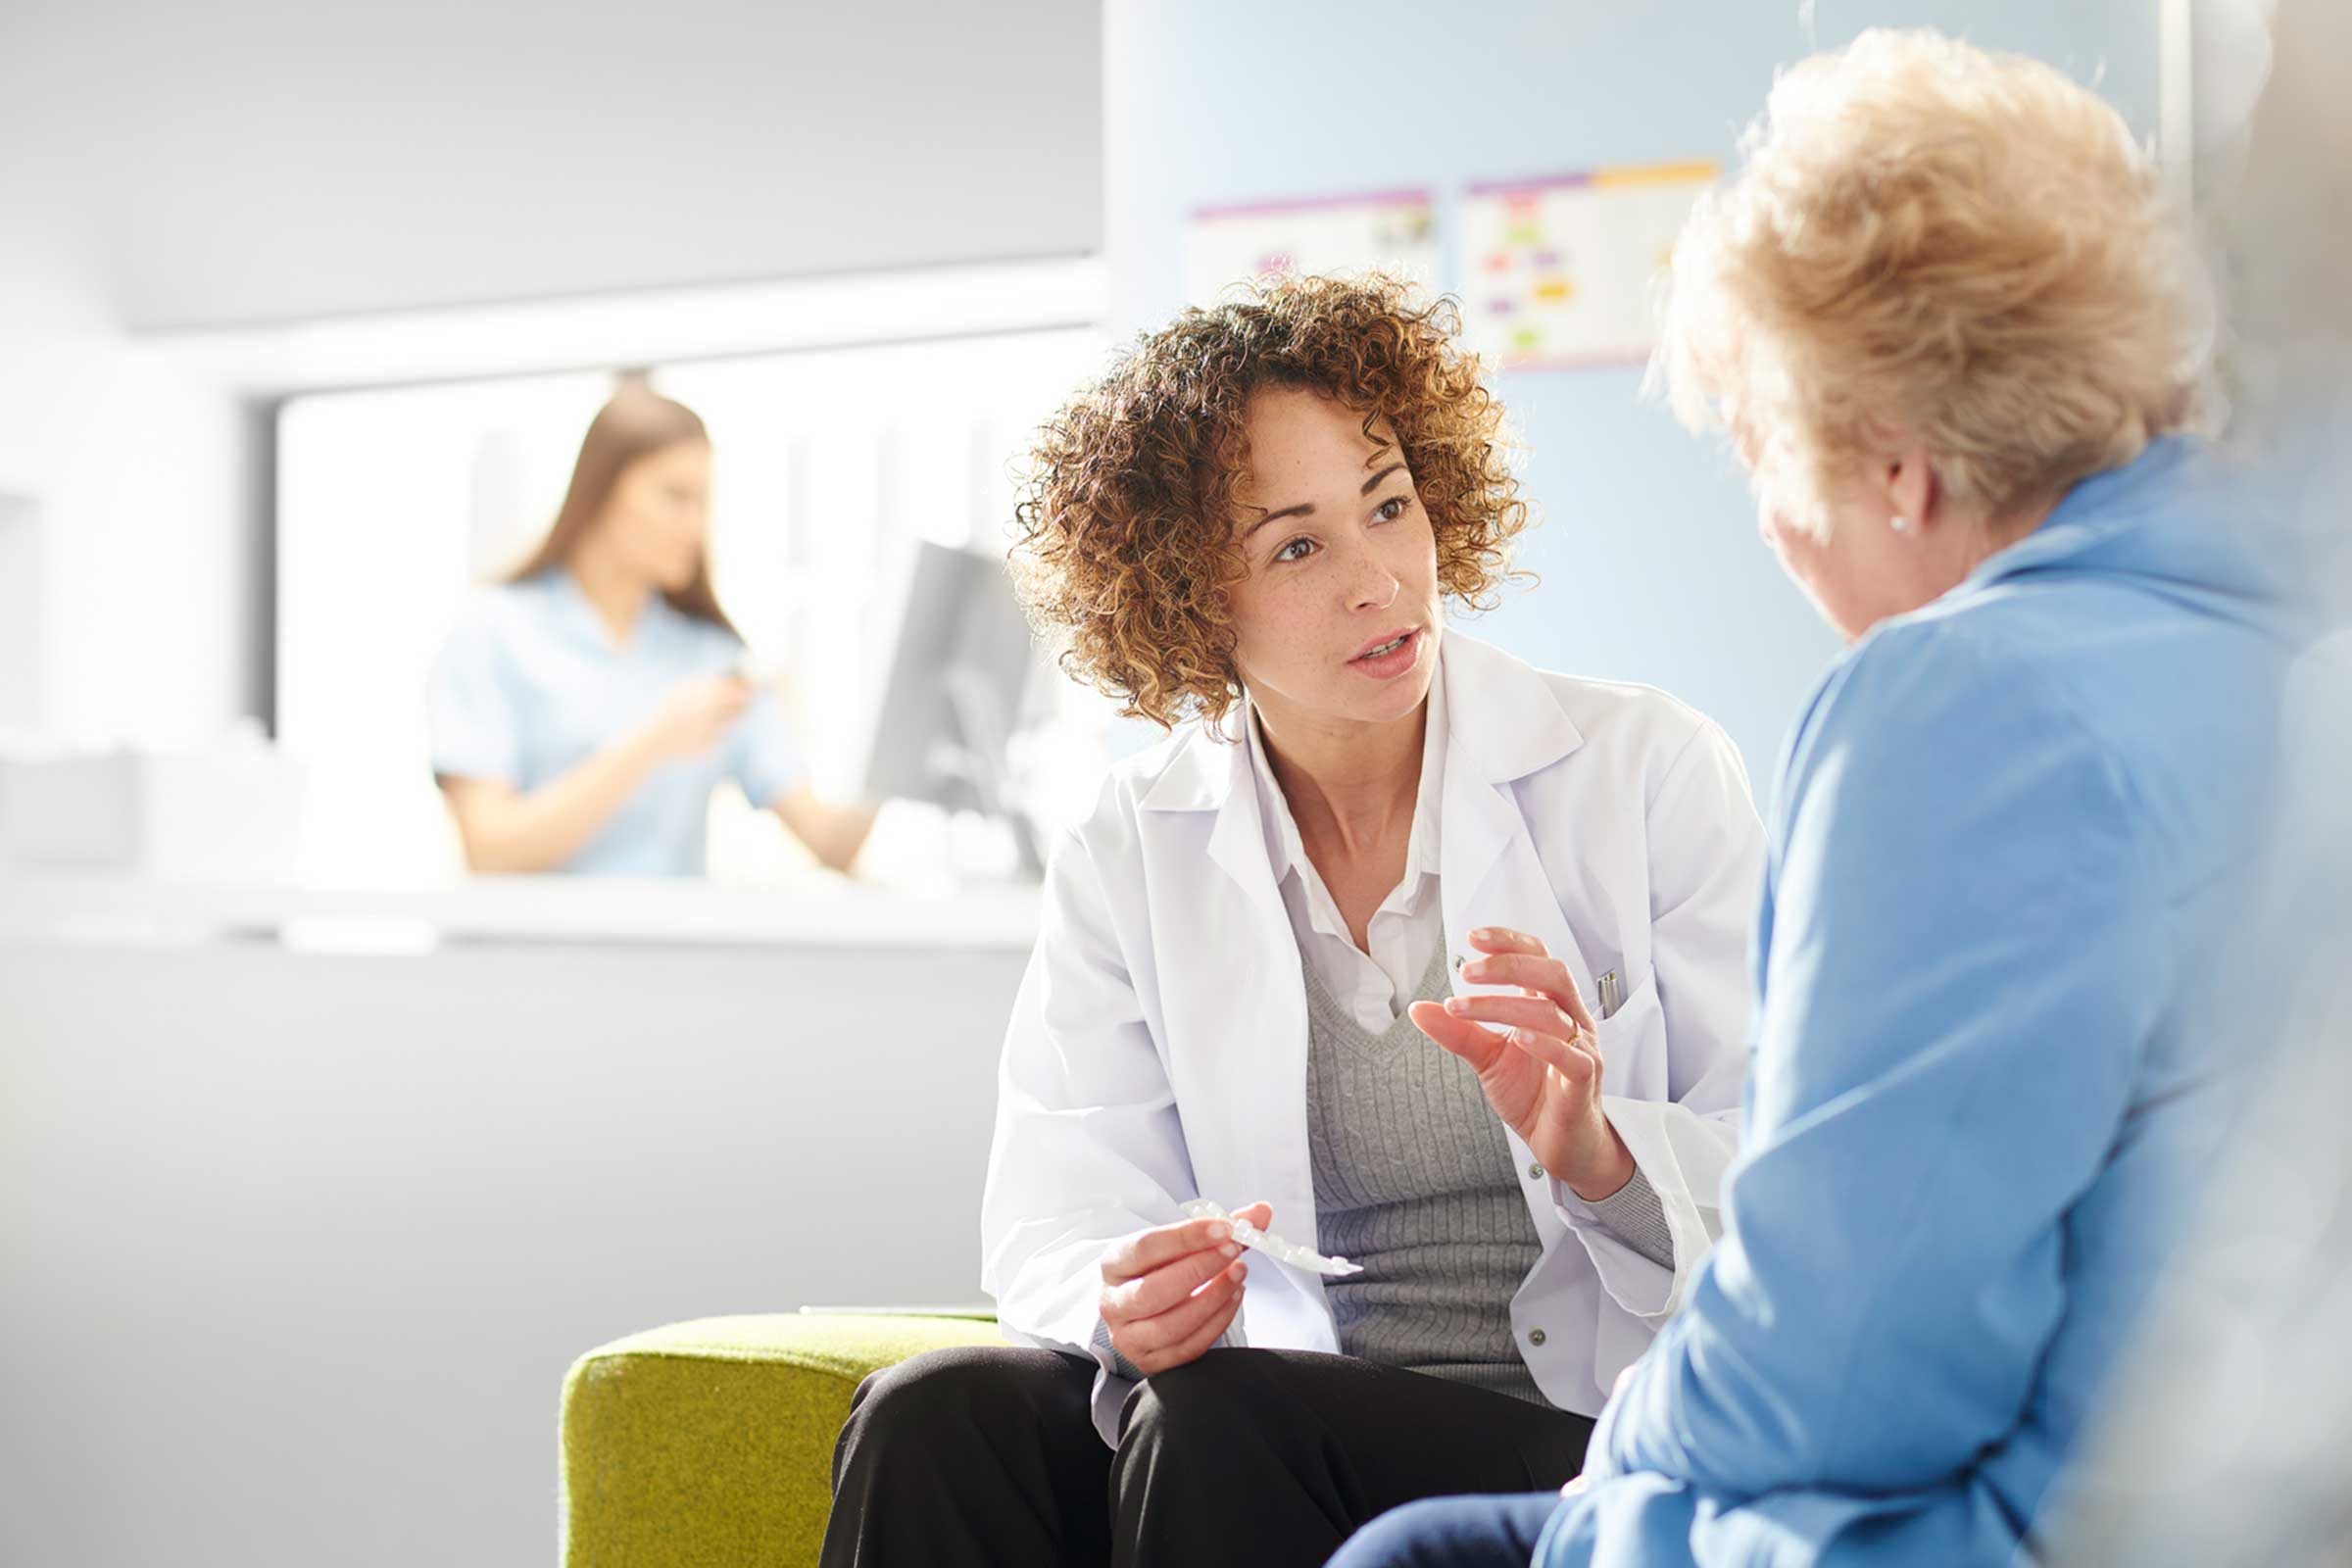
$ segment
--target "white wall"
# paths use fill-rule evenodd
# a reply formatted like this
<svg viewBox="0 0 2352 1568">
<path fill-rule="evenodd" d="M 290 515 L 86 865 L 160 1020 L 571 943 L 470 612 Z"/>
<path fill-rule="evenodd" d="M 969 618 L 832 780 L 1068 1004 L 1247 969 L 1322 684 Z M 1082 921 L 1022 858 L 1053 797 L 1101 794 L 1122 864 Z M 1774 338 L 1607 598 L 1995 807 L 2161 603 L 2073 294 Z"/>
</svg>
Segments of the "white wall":
<svg viewBox="0 0 2352 1568">
<path fill-rule="evenodd" d="M 564 1368 L 599 1343 L 679 1319 L 822 1303 L 954 1303 L 977 1298 L 978 1217 L 998 1041 L 1026 956 L 1010 946 L 456 947 L 424 956 L 344 957 L 254 944 L 179 949 L 0 947 L 0 1562 L 15 1568 L 398 1568 L 547 1563 L 557 1550 L 557 1411 Z"/>
<path fill-rule="evenodd" d="M 102 247 L 107 288 L 130 327 L 151 329 L 1096 250 L 1100 232 L 1100 50 L 1096 0 L 1026 0 L 1008 7 L 909 0 L 537 4 L 532 0 L 407 0 L 402 5 L 225 0 L 191 6 L 161 0 L 13 0 L 0 24 L 0 103 L 55 177 L 71 185 Z"/>
<path fill-rule="evenodd" d="M 78 739 L 164 738 L 206 728 L 244 710 L 252 688 L 248 630 L 253 612 L 252 498 L 237 404 L 205 379 L 174 368 L 125 335 L 105 293 L 83 216 L 34 177 L 39 172 L 18 151 L 36 144 L 0 69 L 0 490 L 27 499 L 38 519 L 43 643 L 37 680 L 42 722 Z"/>
<path fill-rule="evenodd" d="M 46 715 L 46 528 L 41 510 L 29 493 L 19 494 L 0 487 L 0 734 L 37 732 Z"/>
</svg>

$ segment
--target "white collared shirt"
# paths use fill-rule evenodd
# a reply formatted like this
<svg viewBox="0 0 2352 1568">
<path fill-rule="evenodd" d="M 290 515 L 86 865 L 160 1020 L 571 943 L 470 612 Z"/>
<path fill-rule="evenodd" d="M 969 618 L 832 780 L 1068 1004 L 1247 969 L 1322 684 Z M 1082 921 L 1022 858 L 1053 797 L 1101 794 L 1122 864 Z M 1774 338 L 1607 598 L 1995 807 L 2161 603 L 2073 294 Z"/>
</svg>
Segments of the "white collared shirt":
<svg viewBox="0 0 2352 1568">
<path fill-rule="evenodd" d="M 1306 854 L 1294 815 L 1273 771 L 1253 705 L 1247 727 L 1251 765 L 1269 856 L 1302 959 L 1359 1026 L 1375 1035 L 1385 1032 L 1417 990 L 1445 941 L 1439 879 L 1442 786 L 1447 736 L 1442 672 L 1434 674 L 1426 704 L 1426 729 L 1414 813 L 1402 876 L 1367 923 L 1368 953 L 1356 945 L 1331 892 Z"/>
</svg>

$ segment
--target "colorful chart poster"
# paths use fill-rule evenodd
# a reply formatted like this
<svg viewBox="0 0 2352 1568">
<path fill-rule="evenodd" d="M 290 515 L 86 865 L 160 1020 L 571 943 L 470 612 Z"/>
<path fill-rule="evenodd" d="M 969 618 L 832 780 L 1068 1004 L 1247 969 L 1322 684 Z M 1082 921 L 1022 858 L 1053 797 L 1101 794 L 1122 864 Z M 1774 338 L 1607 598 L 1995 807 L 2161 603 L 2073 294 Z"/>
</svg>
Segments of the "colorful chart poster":
<svg viewBox="0 0 2352 1568">
<path fill-rule="evenodd" d="M 1690 163 L 1603 171 L 1469 187 L 1463 210 L 1465 341 L 1492 366 L 1515 369 L 1641 363 L 1655 343 L 1654 290 L 1682 227 L 1701 192 L 1718 177 L 1713 163 Z"/>
<path fill-rule="evenodd" d="M 1185 257 L 1186 299 L 1193 304 L 1210 304 L 1231 284 L 1274 273 L 1359 272 L 1377 268 L 1433 287 L 1439 266 L 1433 197 L 1428 190 L 1396 191 L 1204 209 L 1194 214 L 1188 230 Z"/>
</svg>

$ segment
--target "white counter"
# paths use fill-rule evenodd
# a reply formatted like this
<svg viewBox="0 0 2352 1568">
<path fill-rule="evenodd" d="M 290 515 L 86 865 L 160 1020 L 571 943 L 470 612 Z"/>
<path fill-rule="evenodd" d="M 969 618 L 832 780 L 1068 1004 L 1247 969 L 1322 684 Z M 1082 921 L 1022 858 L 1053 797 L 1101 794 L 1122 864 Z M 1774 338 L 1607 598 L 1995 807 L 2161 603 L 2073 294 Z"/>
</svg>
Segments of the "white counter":
<svg viewBox="0 0 2352 1568">
<path fill-rule="evenodd" d="M 0 1385 L 2 1562 L 286 1567 L 540 1562 L 556 1549 L 556 1402 L 568 1361 L 603 1341 L 680 1318 L 855 1301 L 964 1302 L 978 1294 L 979 1217 L 1002 1036 L 1037 922 L 1034 889 L 934 901 L 845 885 L 816 892 L 515 880 L 408 893 L 360 894 L 52 879 L 0 887 Z"/>
<path fill-rule="evenodd" d="M 1036 939 L 1041 894 L 1033 883 L 1004 883 L 929 893 L 865 886 L 827 876 L 780 887 L 730 887 L 683 880 L 504 876 L 476 878 L 448 886 L 400 890 L 342 889 L 171 883 L 118 876 L 0 875 L 0 940 L 162 944 L 277 935 L 296 947 L 387 954 L 467 942 L 868 946 L 1026 951 Z"/>
</svg>

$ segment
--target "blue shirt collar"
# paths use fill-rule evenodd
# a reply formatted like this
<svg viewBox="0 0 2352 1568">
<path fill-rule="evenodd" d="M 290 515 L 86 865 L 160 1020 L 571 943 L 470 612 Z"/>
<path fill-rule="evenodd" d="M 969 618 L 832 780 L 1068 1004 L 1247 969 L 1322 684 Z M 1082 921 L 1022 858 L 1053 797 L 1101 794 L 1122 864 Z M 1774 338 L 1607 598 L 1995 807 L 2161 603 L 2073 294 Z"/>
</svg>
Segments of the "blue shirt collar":
<svg viewBox="0 0 2352 1568">
<path fill-rule="evenodd" d="M 2158 437 L 2132 463 L 2094 474 L 2075 484 L 2032 533 L 1985 558 L 1963 580 L 1964 586 L 1983 586 L 2073 558 L 2134 524 L 2144 514 L 2148 495 L 2169 493 L 2174 477 L 2194 452 L 2196 443 L 2186 436 Z"/>
<path fill-rule="evenodd" d="M 565 565 L 554 566 L 527 581 L 547 595 L 557 621 L 567 634 L 582 640 L 606 656 L 623 657 L 668 634 L 674 622 L 685 618 L 659 594 L 650 592 L 627 643 L 618 643 L 597 608 L 588 598 L 574 573 Z"/>
</svg>

